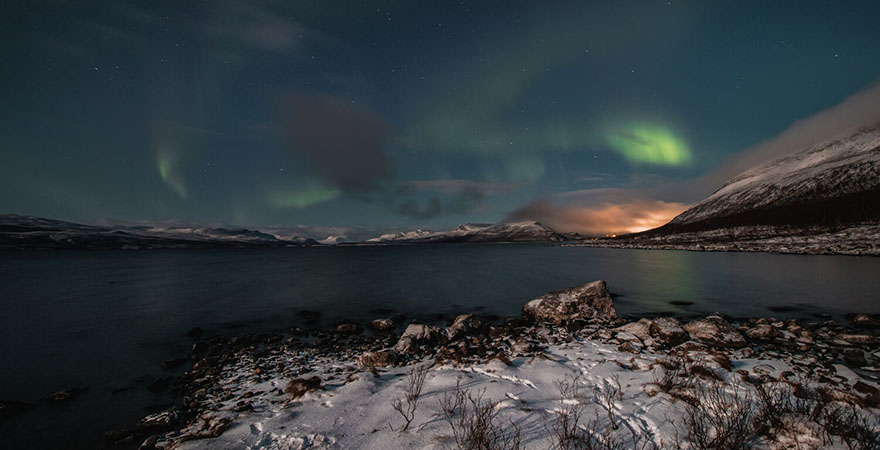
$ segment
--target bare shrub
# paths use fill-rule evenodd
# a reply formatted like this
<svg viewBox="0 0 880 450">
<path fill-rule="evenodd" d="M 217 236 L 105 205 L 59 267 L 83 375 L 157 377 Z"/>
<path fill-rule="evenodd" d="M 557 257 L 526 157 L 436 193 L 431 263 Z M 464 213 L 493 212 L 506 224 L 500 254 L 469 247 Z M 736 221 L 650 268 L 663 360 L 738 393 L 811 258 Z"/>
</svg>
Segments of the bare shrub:
<svg viewBox="0 0 880 450">
<path fill-rule="evenodd" d="M 440 401 L 441 413 L 444 420 L 449 424 L 458 449 L 463 450 L 519 450 L 521 446 L 520 427 L 511 421 L 509 429 L 498 424 L 498 402 L 484 399 L 485 390 L 475 394 L 470 392 L 468 388 L 462 388 L 459 379 L 455 389 L 452 393 L 446 393 Z"/>
<path fill-rule="evenodd" d="M 653 384 L 657 386 L 664 392 L 672 396 L 692 405 L 697 404 L 697 399 L 691 392 L 698 381 L 689 370 L 689 365 L 687 359 L 680 355 L 672 359 L 665 359 L 656 361 L 652 366 Z"/>
<path fill-rule="evenodd" d="M 623 395 L 623 391 L 620 384 L 618 375 L 614 375 L 612 381 L 604 380 L 600 395 L 600 401 L 602 405 L 606 410 L 611 427 L 615 430 L 618 428 L 617 422 L 614 414 L 615 402 L 622 400 Z"/>
<path fill-rule="evenodd" d="M 850 450 L 880 450 L 880 421 L 876 415 L 867 411 L 862 411 L 854 405 L 846 405 L 828 408 L 822 416 L 822 425 L 826 434 L 826 443 L 830 443 L 832 436 L 837 436 Z"/>
<path fill-rule="evenodd" d="M 724 384 L 713 381 L 699 386 L 697 390 L 698 405 L 688 404 L 681 423 L 673 422 L 676 446 L 680 449 L 685 441 L 690 447 L 702 450 L 737 450 L 751 448 L 752 441 L 756 439 L 755 426 L 756 413 L 753 397 L 749 392 L 736 385 L 731 386 L 731 393 L 725 390 Z"/>
<path fill-rule="evenodd" d="M 398 431 L 406 431 L 415 417 L 415 413 L 417 409 L 421 393 L 428 369 L 424 366 L 414 366 L 409 373 L 407 380 L 407 388 L 404 397 L 393 400 L 392 407 L 404 418 L 404 425 Z M 389 427 L 393 429 L 389 423 Z"/>
<path fill-rule="evenodd" d="M 583 391 L 576 377 L 569 377 L 555 383 L 560 396 L 555 419 L 549 430 L 553 442 L 551 448 L 555 450 L 613 450 L 636 449 L 644 450 L 657 448 L 652 439 L 653 435 L 650 431 L 640 433 L 633 429 L 629 439 L 615 435 L 616 426 L 603 426 L 597 409 L 594 418 L 581 425 L 587 403 L 587 397 Z M 613 401 L 622 399 L 622 391 L 618 377 L 614 377 L 613 382 L 606 381 L 607 389 L 603 390 L 602 397 L 613 406 Z"/>
<path fill-rule="evenodd" d="M 554 383 L 560 396 L 556 415 L 553 425 L 550 430 L 554 441 L 554 449 L 563 450 L 571 450 L 587 448 L 586 442 L 592 437 L 578 426 L 586 406 L 586 397 L 580 389 L 580 385 L 577 378 L 573 376 Z"/>
</svg>

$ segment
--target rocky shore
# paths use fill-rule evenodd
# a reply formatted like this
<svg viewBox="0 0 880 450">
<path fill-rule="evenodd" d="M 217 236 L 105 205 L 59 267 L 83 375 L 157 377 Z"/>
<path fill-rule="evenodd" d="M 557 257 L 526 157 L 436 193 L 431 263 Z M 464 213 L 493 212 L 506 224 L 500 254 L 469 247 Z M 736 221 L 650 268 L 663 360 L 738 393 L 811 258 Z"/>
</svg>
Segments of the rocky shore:
<svg viewBox="0 0 880 450">
<path fill-rule="evenodd" d="M 592 247 L 639 249 L 737 252 L 765 252 L 793 254 L 839 255 L 862 256 L 880 256 L 880 224 L 860 224 L 838 229 L 817 228 L 809 229 L 789 227 L 759 226 L 746 226 L 669 234 L 654 234 L 646 233 L 609 238 L 585 240 L 566 245 Z"/>
<path fill-rule="evenodd" d="M 684 321 L 674 317 L 618 318 L 605 282 L 599 281 L 547 294 L 524 305 L 522 317 L 496 321 L 470 314 L 459 315 L 446 327 L 381 318 L 363 325 L 344 321 L 331 328 L 291 329 L 285 333 L 206 338 L 194 329 L 191 359 L 165 364 L 193 364 L 182 377 L 164 380 L 180 397 L 180 405 L 146 417 L 131 428 L 106 433 L 106 445 L 150 448 L 341 448 L 436 447 L 462 448 L 452 415 L 443 405 L 452 391 L 467 399 L 475 391 L 516 429 L 517 446 L 496 446 L 492 448 L 548 448 L 558 444 L 554 426 L 566 412 L 588 412 L 572 430 L 586 429 L 622 446 L 570 448 L 629 448 L 638 441 L 643 448 L 702 448 L 687 431 L 688 418 L 707 410 L 701 399 L 710 398 L 709 385 L 735 401 L 742 392 L 767 422 L 767 388 L 784 386 L 795 400 L 809 398 L 824 413 L 781 410 L 778 424 L 755 423 L 749 447 L 788 448 L 792 432 L 807 449 L 849 444 L 834 428 L 844 407 L 857 412 L 847 418 L 858 422 L 869 436 L 880 431 L 877 414 L 880 403 L 880 317 L 856 314 L 849 322 L 732 318 L 717 313 Z M 409 417 L 394 406 L 395 399 L 423 400 L 420 409 L 413 407 Z M 416 375 L 429 387 L 424 393 L 404 395 Z"/>
</svg>

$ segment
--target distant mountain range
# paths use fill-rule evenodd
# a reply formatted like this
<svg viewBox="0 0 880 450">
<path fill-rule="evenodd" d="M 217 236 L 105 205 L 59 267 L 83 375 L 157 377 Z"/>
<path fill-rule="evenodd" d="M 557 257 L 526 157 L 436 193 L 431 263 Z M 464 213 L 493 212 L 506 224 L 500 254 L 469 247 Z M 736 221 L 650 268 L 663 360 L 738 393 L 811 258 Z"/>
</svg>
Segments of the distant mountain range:
<svg viewBox="0 0 880 450">
<path fill-rule="evenodd" d="M 494 224 L 463 224 L 450 230 L 433 232 L 420 230 L 383 235 L 366 241 L 366 243 L 377 244 L 408 244 L 431 243 L 464 242 L 560 242 L 577 239 L 578 235 L 565 235 L 537 222 L 532 221 Z"/>
<path fill-rule="evenodd" d="M 466 224 L 447 231 L 416 231 L 384 235 L 362 242 L 346 242 L 342 236 L 332 236 L 319 240 L 297 236 L 287 236 L 240 228 L 174 227 L 140 226 L 107 226 L 87 225 L 57 220 L 11 214 L 0 216 L 0 250 L 19 249 L 58 249 L 71 248 L 94 249 L 138 249 L 228 247 L 280 247 L 334 245 L 381 245 L 460 242 L 559 242 L 576 239 L 578 235 L 564 235 L 536 222 L 526 222 L 495 224 Z"/>
<path fill-rule="evenodd" d="M 840 137 L 747 170 L 729 181 L 707 198 L 680 214 L 665 225 L 655 229 L 616 238 L 612 246 L 752 250 L 771 250 L 816 253 L 880 254 L 880 153 L 880 124 L 850 131 Z M 596 245 L 609 244 L 606 239 Z"/>
<path fill-rule="evenodd" d="M 283 239 L 259 231 L 243 229 L 136 226 L 95 226 L 29 216 L 11 215 L 0 215 L 0 249 L 49 249 L 72 248 L 99 249 L 189 248 L 208 247 L 279 247 L 313 245 L 317 244 L 316 240 L 299 237 Z"/>
</svg>

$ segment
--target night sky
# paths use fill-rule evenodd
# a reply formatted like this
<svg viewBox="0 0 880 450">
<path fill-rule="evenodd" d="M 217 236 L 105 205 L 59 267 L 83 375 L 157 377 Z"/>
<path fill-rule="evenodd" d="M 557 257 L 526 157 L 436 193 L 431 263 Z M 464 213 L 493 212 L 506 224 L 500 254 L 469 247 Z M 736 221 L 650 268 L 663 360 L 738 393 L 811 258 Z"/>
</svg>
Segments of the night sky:
<svg viewBox="0 0 880 450">
<path fill-rule="evenodd" d="M 796 121 L 814 115 L 873 85 L 880 74 L 880 2 L 706 2 L 531 2 L 305 1 L 275 2 L 215 1 L 11 1 L 0 5 L 3 62 L 0 66 L 0 211 L 84 222 L 229 224 L 249 227 L 330 226 L 376 229 L 443 228 L 466 222 L 494 222 L 507 219 L 545 219 L 565 231 L 596 233 L 641 229 L 658 225 L 719 186 L 693 182 L 723 171 L 731 159 L 776 136 Z"/>
</svg>

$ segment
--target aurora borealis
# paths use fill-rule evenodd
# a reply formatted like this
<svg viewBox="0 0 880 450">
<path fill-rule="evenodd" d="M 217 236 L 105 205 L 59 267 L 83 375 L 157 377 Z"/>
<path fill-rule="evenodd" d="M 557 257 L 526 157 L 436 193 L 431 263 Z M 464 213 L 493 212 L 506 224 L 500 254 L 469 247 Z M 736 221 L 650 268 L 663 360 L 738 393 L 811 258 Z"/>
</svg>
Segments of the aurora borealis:
<svg viewBox="0 0 880 450">
<path fill-rule="evenodd" d="M 660 223 L 717 187 L 668 189 L 719 172 L 732 158 L 778 135 L 793 123 L 831 107 L 875 82 L 880 74 L 880 5 L 876 2 L 500 2 L 330 1 L 114 2 L 12 1 L 0 5 L 3 41 L 0 171 L 0 211 L 88 222 L 171 222 L 269 227 L 444 228 L 466 222 L 493 222 L 509 218 L 558 220 L 567 230 L 599 233 L 642 229 Z"/>
</svg>

